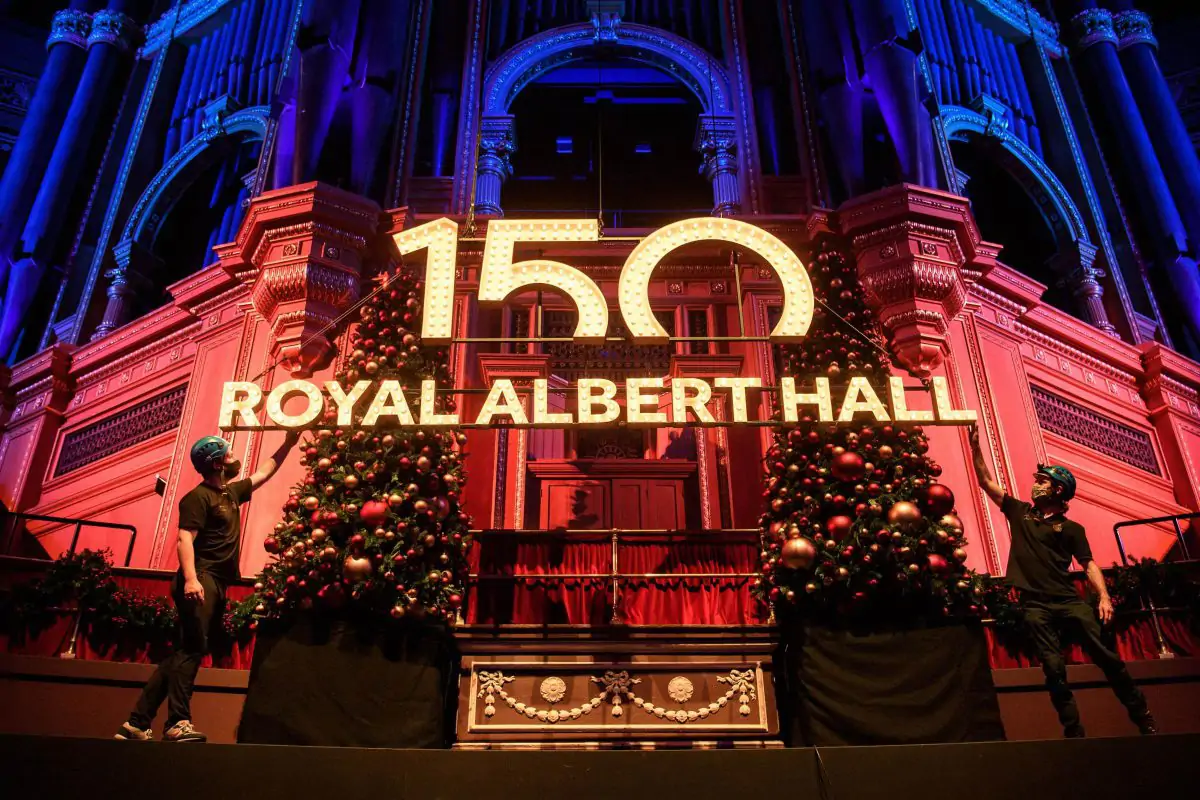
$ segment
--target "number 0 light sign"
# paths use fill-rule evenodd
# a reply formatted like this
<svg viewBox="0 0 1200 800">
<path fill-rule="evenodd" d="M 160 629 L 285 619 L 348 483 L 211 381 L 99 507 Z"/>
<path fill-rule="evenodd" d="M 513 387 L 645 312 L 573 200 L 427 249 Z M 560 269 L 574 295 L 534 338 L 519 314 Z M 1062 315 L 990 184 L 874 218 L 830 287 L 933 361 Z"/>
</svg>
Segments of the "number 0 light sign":
<svg viewBox="0 0 1200 800">
<path fill-rule="evenodd" d="M 414 408 L 397 380 L 361 381 L 346 389 L 331 380 L 320 386 L 305 380 L 285 381 L 266 394 L 252 382 L 226 382 L 218 421 L 222 430 L 311 427 L 330 403 L 336 411 L 338 427 L 471 427 L 504 424 L 526 427 L 559 427 L 616 424 L 663 426 L 769 424 L 750 418 L 747 391 L 763 388 L 760 378 L 730 377 L 709 381 L 693 378 L 627 378 L 620 401 L 618 384 L 603 378 L 580 378 L 573 387 L 550 388 L 546 379 L 534 380 L 531 399 L 524 403 L 511 379 L 495 379 L 474 419 L 435 411 L 435 383 L 423 380 Z M 773 268 L 784 290 L 781 318 L 769 335 L 772 342 L 802 341 L 812 322 L 815 301 L 809 274 L 798 257 L 778 237 L 745 221 L 722 218 L 696 218 L 670 224 L 651 233 L 633 249 L 622 268 L 618 286 L 619 309 L 631 340 L 638 344 L 663 344 L 671 338 L 652 313 L 648 289 L 653 270 L 667 254 L 686 244 L 704 241 L 728 242 L 754 252 Z M 610 310 L 600 287 L 583 272 L 565 263 L 544 259 L 513 261 L 517 243 L 597 242 L 600 238 L 596 220 L 493 220 L 488 223 L 477 295 L 480 304 L 499 304 L 511 295 L 535 287 L 550 286 L 572 300 L 579 312 L 573 340 L 587 345 L 605 342 Z M 775 398 L 786 424 L 812 412 L 823 421 L 851 423 L 862 413 L 879 422 L 964 424 L 975 421 L 975 412 L 953 407 L 945 378 L 932 378 L 932 410 L 909 409 L 902 379 L 891 376 L 886 387 L 874 387 L 862 376 L 851 377 L 836 404 L 829 378 L 816 377 L 804 382 L 803 392 L 793 376 L 782 377 Z M 452 343 L 458 223 L 443 217 L 393 236 L 401 256 L 427 250 L 421 337 L 427 345 Z M 709 409 L 715 389 L 729 393 L 730 418 L 718 422 Z M 550 410 L 550 393 L 566 393 L 570 410 Z M 304 396 L 303 409 L 284 412 L 284 401 L 294 395 Z"/>
</svg>

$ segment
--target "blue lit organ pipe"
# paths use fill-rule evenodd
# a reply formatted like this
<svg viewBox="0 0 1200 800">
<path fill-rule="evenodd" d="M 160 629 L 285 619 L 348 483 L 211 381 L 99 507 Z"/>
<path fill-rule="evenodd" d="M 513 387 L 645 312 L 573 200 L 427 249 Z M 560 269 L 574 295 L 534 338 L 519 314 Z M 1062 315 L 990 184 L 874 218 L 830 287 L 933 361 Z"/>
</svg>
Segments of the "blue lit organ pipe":
<svg viewBox="0 0 1200 800">
<path fill-rule="evenodd" d="M 1022 113 L 1027 119 L 1028 143 L 1032 150 L 1041 157 L 1043 152 L 1035 113 L 1018 52 L 1015 45 L 1010 41 L 1005 40 L 1004 44 L 1008 60 L 1011 65 L 1016 82 Z"/>
<path fill-rule="evenodd" d="M 925 47 L 933 79 L 935 92 L 939 103 L 944 104 L 951 102 L 947 76 L 949 72 L 945 53 L 935 27 L 935 23 L 927 6 L 927 0 L 915 0 L 915 5 L 919 26 L 922 32 L 922 41 Z"/>
<path fill-rule="evenodd" d="M 165 139 L 164 155 L 163 159 L 164 163 L 174 155 L 182 144 L 184 118 L 187 116 L 186 108 L 188 89 L 193 78 L 199 58 L 199 45 L 193 44 L 188 49 L 184 67 L 182 72 L 179 86 L 176 93 L 167 133 Z"/>
<path fill-rule="evenodd" d="M 267 103 L 275 89 L 284 58 L 284 53 L 289 36 L 289 25 L 291 4 L 289 0 L 276 0 L 276 17 L 271 44 L 271 51 L 266 92 L 262 102 Z"/>
<path fill-rule="evenodd" d="M 968 101 L 981 92 L 979 67 L 975 58 L 970 54 L 968 42 L 964 32 L 962 8 L 958 0 L 941 0 L 948 29 L 957 57 L 960 87 L 962 94 L 960 102 Z"/>
<path fill-rule="evenodd" d="M 256 104 L 260 102 L 258 91 L 266 58 L 266 45 L 269 23 L 272 11 L 272 5 L 271 0 L 263 0 L 263 5 L 260 11 L 254 34 L 255 40 L 253 56 L 247 71 L 247 97 L 250 102 Z"/>
<path fill-rule="evenodd" d="M 993 97 L 999 97 L 999 92 L 995 74 L 987 50 L 982 26 L 978 21 L 972 7 L 962 4 L 969 24 L 967 38 L 972 44 L 973 50 L 980 66 L 982 90 Z"/>
<path fill-rule="evenodd" d="M 944 103 L 961 104 L 962 100 L 957 64 L 957 58 L 947 27 L 948 23 L 941 5 L 937 0 L 922 0 L 928 7 L 929 16 L 943 57 L 946 90 Z"/>
</svg>

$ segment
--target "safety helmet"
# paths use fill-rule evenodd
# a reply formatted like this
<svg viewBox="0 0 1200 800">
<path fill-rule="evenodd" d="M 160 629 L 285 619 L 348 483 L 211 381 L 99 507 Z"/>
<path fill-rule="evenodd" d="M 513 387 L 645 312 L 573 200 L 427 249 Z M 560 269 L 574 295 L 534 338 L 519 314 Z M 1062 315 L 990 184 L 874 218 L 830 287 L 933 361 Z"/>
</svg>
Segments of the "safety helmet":
<svg viewBox="0 0 1200 800">
<path fill-rule="evenodd" d="M 229 443 L 219 436 L 206 436 L 195 442 L 190 451 L 190 457 L 193 467 L 202 474 L 206 474 L 212 471 L 215 465 L 223 461 L 229 449 Z"/>
<path fill-rule="evenodd" d="M 1044 476 L 1063 488 L 1061 499 L 1066 502 L 1073 498 L 1076 492 L 1076 479 L 1067 467 L 1056 465 L 1046 465 L 1038 464 L 1036 474 Z"/>
</svg>

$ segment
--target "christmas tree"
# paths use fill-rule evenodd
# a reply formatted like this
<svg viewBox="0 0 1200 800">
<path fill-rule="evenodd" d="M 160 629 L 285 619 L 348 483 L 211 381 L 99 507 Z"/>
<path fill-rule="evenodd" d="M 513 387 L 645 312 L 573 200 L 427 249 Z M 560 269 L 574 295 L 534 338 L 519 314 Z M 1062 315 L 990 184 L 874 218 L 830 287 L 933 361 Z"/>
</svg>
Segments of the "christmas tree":
<svg viewBox="0 0 1200 800">
<path fill-rule="evenodd" d="M 467 570 L 470 519 L 458 504 L 465 479 L 461 449 L 467 439 L 462 433 L 406 427 L 384 428 L 337 427 L 336 408 L 328 407 L 319 429 L 299 445 L 308 474 L 292 491 L 284 508 L 284 517 L 264 545 L 273 558 L 257 578 L 254 613 L 261 618 L 277 618 L 295 611 L 320 610 L 429 620 L 454 625 L 462 602 Z M 454 409 L 447 351 L 422 345 L 419 334 L 423 285 L 404 267 L 389 277 L 379 277 L 379 286 L 362 305 L 348 354 L 334 377 L 345 393 L 359 380 L 397 381 L 406 398 L 418 397 L 422 380 L 433 379 L 438 389 L 434 411 L 450 414 Z M 365 410 L 356 407 L 356 424 Z"/>
<path fill-rule="evenodd" d="M 836 425 L 802 416 L 797 424 L 777 428 L 765 460 L 765 492 L 768 508 L 761 518 L 763 568 L 755 593 L 783 618 L 811 620 L 822 624 L 879 625 L 979 614 L 982 580 L 966 568 L 963 527 L 955 513 L 953 493 L 935 480 L 942 470 L 927 456 L 928 442 L 920 426 L 871 421 Z M 872 386 L 886 385 L 890 373 L 887 355 L 873 335 L 877 325 L 863 300 L 854 265 L 825 241 L 815 259 L 812 280 L 818 303 L 811 329 L 803 343 L 782 348 L 780 373 L 795 377 L 798 391 L 813 392 L 813 377 L 828 376 L 832 385 L 845 384 L 854 376 L 865 376 Z"/>
</svg>

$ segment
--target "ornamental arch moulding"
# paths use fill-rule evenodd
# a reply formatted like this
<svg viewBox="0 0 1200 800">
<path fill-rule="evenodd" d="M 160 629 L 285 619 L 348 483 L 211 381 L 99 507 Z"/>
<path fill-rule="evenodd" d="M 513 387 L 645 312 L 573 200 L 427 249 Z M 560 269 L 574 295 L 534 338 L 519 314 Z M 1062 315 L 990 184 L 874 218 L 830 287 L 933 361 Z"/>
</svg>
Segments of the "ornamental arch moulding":
<svg viewBox="0 0 1200 800">
<path fill-rule="evenodd" d="M 527 85 L 560 66 L 593 56 L 598 46 L 619 57 L 658 69 L 686 87 L 698 100 L 702 108 L 694 147 L 703 155 L 705 173 L 714 186 L 714 213 L 723 214 L 736 210 L 739 203 L 736 175 L 741 157 L 737 145 L 739 127 L 731 103 L 731 80 L 717 59 L 698 45 L 664 30 L 645 25 L 621 23 L 610 26 L 582 23 L 553 28 L 520 42 L 500 56 L 484 75 L 480 106 L 481 119 L 476 130 L 475 203 L 478 213 L 501 215 L 500 188 L 511 172 L 509 157 L 517 149 L 514 120 L 510 112 L 513 101 Z"/>
</svg>

